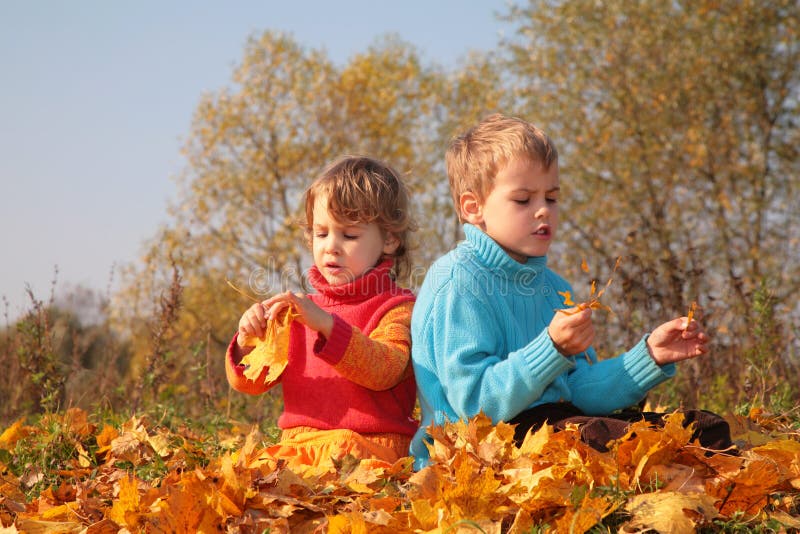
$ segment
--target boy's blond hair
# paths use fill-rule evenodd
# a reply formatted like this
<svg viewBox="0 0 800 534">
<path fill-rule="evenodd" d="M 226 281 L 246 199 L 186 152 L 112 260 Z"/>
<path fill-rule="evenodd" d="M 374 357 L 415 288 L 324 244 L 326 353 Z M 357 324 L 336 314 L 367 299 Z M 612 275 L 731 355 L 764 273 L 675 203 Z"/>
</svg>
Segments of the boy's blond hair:
<svg viewBox="0 0 800 534">
<path fill-rule="evenodd" d="M 379 160 L 364 156 L 344 156 L 330 164 L 305 192 L 306 238 L 310 246 L 313 235 L 313 211 L 316 198 L 323 196 L 327 198 L 327 207 L 329 215 L 341 225 L 377 223 L 383 235 L 390 233 L 398 239 L 399 245 L 392 256 L 396 262 L 392 273 L 397 277 L 402 275 L 410 265 L 409 250 L 409 233 L 417 229 L 409 211 L 409 196 L 407 188 L 397 172 L 387 164 Z"/>
<path fill-rule="evenodd" d="M 536 126 L 519 118 L 494 114 L 487 117 L 463 134 L 452 140 L 446 153 L 446 163 L 451 193 L 459 220 L 463 221 L 459 199 L 464 192 L 473 192 L 483 203 L 493 187 L 496 175 L 511 159 L 523 157 L 542 164 L 546 171 L 558 158 L 556 147 L 548 136 Z"/>
</svg>

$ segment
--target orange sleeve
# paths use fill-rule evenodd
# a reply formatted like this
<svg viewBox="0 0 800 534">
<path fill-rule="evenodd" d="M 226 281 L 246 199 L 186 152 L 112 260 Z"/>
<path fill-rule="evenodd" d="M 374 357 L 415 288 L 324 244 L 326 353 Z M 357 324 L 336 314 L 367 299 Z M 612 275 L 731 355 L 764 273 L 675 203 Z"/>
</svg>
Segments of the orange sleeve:
<svg viewBox="0 0 800 534">
<path fill-rule="evenodd" d="M 265 383 L 264 377 L 269 370 L 265 368 L 257 380 L 251 380 L 244 376 L 244 365 L 239 364 L 243 355 L 237 343 L 238 331 L 234 336 L 227 350 L 225 364 L 227 380 L 232 388 L 240 392 L 252 395 L 262 394 L 272 388 L 277 382 Z"/>
<path fill-rule="evenodd" d="M 335 369 L 344 377 L 366 388 L 377 391 L 389 389 L 397 385 L 412 372 L 410 360 L 411 336 L 410 325 L 413 302 L 406 302 L 388 310 L 368 337 L 357 328 L 350 326 L 352 333 L 342 356 L 334 365 Z"/>
</svg>

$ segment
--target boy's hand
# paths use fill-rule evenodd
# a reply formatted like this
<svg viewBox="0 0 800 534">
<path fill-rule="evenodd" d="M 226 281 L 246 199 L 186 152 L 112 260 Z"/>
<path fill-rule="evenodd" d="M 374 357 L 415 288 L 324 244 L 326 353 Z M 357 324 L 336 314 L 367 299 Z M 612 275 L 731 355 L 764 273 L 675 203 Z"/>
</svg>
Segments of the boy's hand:
<svg viewBox="0 0 800 534">
<path fill-rule="evenodd" d="M 592 310 L 588 308 L 581 310 L 576 307 L 564 310 L 569 313 L 556 313 L 548 327 L 548 333 L 556 348 L 563 356 L 571 356 L 585 351 L 592 345 L 595 333 L 591 318 Z"/>
<path fill-rule="evenodd" d="M 663 324 L 656 328 L 647 339 L 647 346 L 651 356 L 658 365 L 662 365 L 696 357 L 708 352 L 708 346 L 709 338 L 696 321 L 692 320 L 687 325 L 688 317 L 679 317 Z"/>
<path fill-rule="evenodd" d="M 297 320 L 329 339 L 334 323 L 333 316 L 329 313 L 323 310 L 304 294 L 287 291 L 262 302 L 263 307 L 268 310 L 266 316 L 273 319 L 285 306 L 293 305 L 298 314 Z"/>
</svg>

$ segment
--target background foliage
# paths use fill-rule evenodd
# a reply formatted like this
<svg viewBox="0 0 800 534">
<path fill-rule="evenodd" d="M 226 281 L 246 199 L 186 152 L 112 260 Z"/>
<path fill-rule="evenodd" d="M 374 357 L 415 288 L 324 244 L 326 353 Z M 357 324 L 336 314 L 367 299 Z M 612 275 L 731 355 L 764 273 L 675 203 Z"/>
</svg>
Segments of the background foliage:
<svg viewBox="0 0 800 534">
<path fill-rule="evenodd" d="M 515 30 L 488 54 L 472 54 L 450 69 L 426 60 L 417 48 L 389 35 L 341 65 L 285 35 L 269 31 L 251 36 L 229 86 L 205 95 L 197 108 L 184 150 L 185 165 L 168 222 L 148 243 L 142 260 L 128 267 L 121 292 L 93 299 L 96 312 L 91 318 L 69 303 L 31 297 L 30 314 L 1 331 L 0 422 L 70 406 L 121 411 L 151 410 L 199 418 L 215 415 L 271 425 L 280 408 L 279 391 L 254 400 L 229 391 L 224 378 L 222 354 L 248 301 L 228 287 L 226 279 L 257 298 L 303 285 L 303 273 L 310 264 L 298 222 L 301 192 L 326 163 L 344 153 L 365 153 L 387 160 L 404 174 L 413 192 L 417 231 L 413 273 L 404 282 L 416 288 L 431 261 L 452 247 L 461 235 L 452 207 L 442 158 L 449 138 L 493 111 L 521 116 L 546 129 L 559 147 L 563 190 L 561 231 L 548 262 L 572 281 L 577 299 L 588 292 L 590 280 L 579 268 L 582 257 L 589 262 L 591 276 L 605 282 L 617 257 L 623 258 L 605 301 L 616 314 L 596 314 L 600 354 L 612 355 L 664 320 L 683 314 L 697 300 L 704 325 L 715 339 L 711 356 L 683 364 L 675 380 L 652 393 L 651 400 L 665 406 L 700 406 L 723 412 L 756 405 L 787 413 L 800 405 L 798 246 L 800 215 L 795 206 L 800 174 L 798 119 L 800 5 L 793 1 L 601 2 L 584 0 L 530 1 L 510 7 L 504 16 Z"/>
</svg>

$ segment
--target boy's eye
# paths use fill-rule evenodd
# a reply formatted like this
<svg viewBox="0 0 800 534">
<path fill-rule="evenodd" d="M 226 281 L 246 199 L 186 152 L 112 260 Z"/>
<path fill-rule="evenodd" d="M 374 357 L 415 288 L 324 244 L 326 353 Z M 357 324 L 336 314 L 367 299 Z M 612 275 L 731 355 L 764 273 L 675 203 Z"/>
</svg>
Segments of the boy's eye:
<svg viewBox="0 0 800 534">
<path fill-rule="evenodd" d="M 529 203 L 529 198 L 524 198 L 526 199 L 513 199 L 514 202 L 520 205 L 525 205 Z"/>
<path fill-rule="evenodd" d="M 556 198 L 548 198 L 545 200 L 549 203 L 554 204 L 558 202 L 558 199 Z"/>
</svg>

